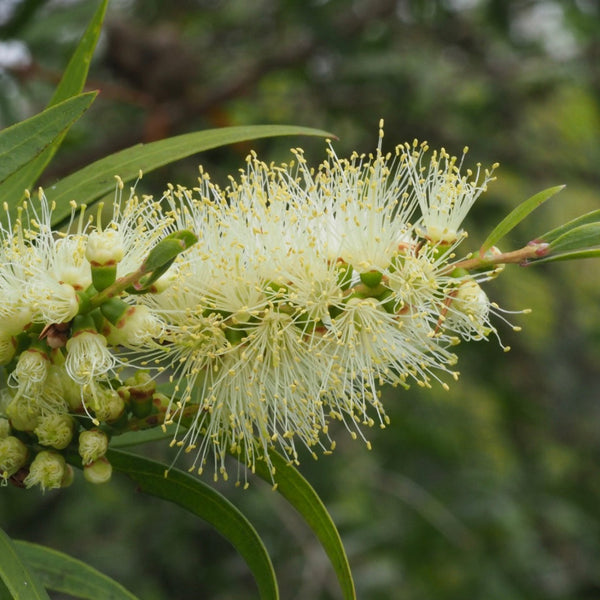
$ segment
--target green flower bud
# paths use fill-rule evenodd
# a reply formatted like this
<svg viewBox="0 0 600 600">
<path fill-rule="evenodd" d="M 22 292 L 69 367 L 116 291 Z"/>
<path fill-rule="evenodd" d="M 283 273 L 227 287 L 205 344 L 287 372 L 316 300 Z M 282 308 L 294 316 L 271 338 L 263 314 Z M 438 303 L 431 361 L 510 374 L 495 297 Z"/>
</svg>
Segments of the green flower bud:
<svg viewBox="0 0 600 600">
<path fill-rule="evenodd" d="M 66 448 L 72 439 L 75 423 L 72 417 L 66 414 L 54 414 L 40 417 L 33 433 L 38 437 L 38 440 L 41 445 L 48 446 L 59 450 Z"/>
<path fill-rule="evenodd" d="M 81 432 L 79 436 L 79 444 L 78 451 L 82 459 L 83 466 L 88 465 L 104 456 L 108 448 L 108 436 L 103 431 L 96 429 L 92 429 L 90 430 Z"/>
<path fill-rule="evenodd" d="M 119 345 L 134 349 L 147 344 L 154 338 L 159 338 L 163 330 L 163 326 L 159 320 L 149 308 L 143 305 L 130 307 L 128 306 L 129 310 L 125 314 L 121 320 L 109 327 L 107 335 L 107 339 L 110 344 L 117 346 Z"/>
<path fill-rule="evenodd" d="M 50 451 L 41 451 L 35 457 L 29 468 L 29 473 L 24 480 L 25 485 L 28 489 L 38 484 L 44 492 L 48 489 L 60 488 L 65 477 L 66 467 L 66 463 L 64 457 L 60 454 Z"/>
<path fill-rule="evenodd" d="M 0 478 L 5 480 L 9 478 L 26 464 L 28 454 L 28 450 L 24 443 L 14 436 L 8 436 L 0 440 Z"/>
<path fill-rule="evenodd" d="M 366 272 L 360 273 L 360 279 L 363 284 L 370 288 L 375 288 L 382 282 L 383 275 L 380 271 L 372 270 Z"/>
<path fill-rule="evenodd" d="M 93 408 L 96 418 L 102 422 L 112 423 L 116 421 L 122 416 L 125 411 L 125 403 L 123 399 L 117 391 L 98 385 L 95 389 L 95 396 L 90 398 L 86 398 L 86 402 Z"/>
<path fill-rule="evenodd" d="M 18 394 L 27 397 L 34 397 L 39 394 L 47 377 L 50 365 L 49 355 L 41 349 L 36 347 L 31 347 L 20 354 L 15 368 L 9 377 L 9 384 L 18 389 Z"/>
<path fill-rule="evenodd" d="M 112 471 L 112 466 L 106 458 L 102 457 L 94 462 L 84 466 L 83 471 L 84 477 L 89 483 L 98 484 L 105 483 L 111 479 Z"/>
<path fill-rule="evenodd" d="M 6 410 L 6 414 L 8 417 L 13 428 L 19 431 L 33 431 L 37 425 L 40 414 L 39 410 L 28 403 L 22 401 L 19 397 L 11 401 Z"/>
<path fill-rule="evenodd" d="M 108 299 L 100 306 L 100 310 L 103 316 L 113 325 L 117 327 L 123 324 L 129 313 L 133 312 L 134 307 L 119 298 L 114 297 Z"/>
</svg>

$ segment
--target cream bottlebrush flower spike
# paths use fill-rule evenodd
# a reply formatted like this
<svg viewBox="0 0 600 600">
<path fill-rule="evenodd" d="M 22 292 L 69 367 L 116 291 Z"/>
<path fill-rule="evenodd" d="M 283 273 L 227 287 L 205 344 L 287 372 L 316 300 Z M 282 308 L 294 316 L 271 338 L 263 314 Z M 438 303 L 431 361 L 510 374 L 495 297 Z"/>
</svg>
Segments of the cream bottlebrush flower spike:
<svg viewBox="0 0 600 600">
<path fill-rule="evenodd" d="M 226 476 L 225 455 L 230 452 L 252 467 L 257 459 L 268 460 L 268 448 L 276 447 L 292 462 L 297 461 L 297 443 L 328 452 L 334 445 L 329 436 L 329 422 L 341 419 L 354 436 L 362 435 L 360 426 L 387 422 L 377 388 L 383 383 L 408 386 L 412 380 L 425 387 L 445 373 L 456 379 L 456 357 L 450 348 L 463 338 L 481 338 L 496 330 L 489 323 L 489 300 L 471 288 L 480 285 L 465 271 L 452 268 L 462 235 L 429 236 L 423 226 L 433 226 L 430 207 L 446 201 L 448 209 L 436 211 L 435 227 L 444 232 L 458 231 L 465 207 L 471 204 L 482 188 L 469 187 L 452 157 L 432 158 L 434 174 L 444 185 L 423 185 L 423 154 L 416 159 L 411 147 L 400 146 L 392 153 L 339 159 L 330 148 L 329 159 L 315 171 L 308 168 L 301 151 L 295 151 L 296 163 L 278 167 L 262 163 L 252 154 L 240 179 L 221 191 L 203 172 L 196 193 L 172 186 L 166 196 L 174 229 L 191 229 L 199 234 L 200 242 L 178 258 L 174 283 L 162 293 L 141 298 L 165 323 L 164 344 L 146 357 L 170 373 L 175 387 L 165 422 L 182 426 L 173 442 L 196 457 L 191 469 L 203 470 L 212 452 L 215 471 Z M 469 298 L 475 298 L 477 306 L 470 307 Z"/>
</svg>

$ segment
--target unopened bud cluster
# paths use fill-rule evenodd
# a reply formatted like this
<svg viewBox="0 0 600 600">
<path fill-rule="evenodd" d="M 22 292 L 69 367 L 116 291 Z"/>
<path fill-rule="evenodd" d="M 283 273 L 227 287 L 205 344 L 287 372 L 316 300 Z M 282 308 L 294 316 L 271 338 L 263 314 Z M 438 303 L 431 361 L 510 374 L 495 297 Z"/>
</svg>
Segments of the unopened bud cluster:
<svg viewBox="0 0 600 600">
<path fill-rule="evenodd" d="M 123 277 L 140 268 L 146 258 L 165 236 L 168 223 L 156 212 L 153 201 L 132 196 L 126 203 L 115 203 L 112 219 L 103 230 L 99 213 L 95 228 L 75 206 L 67 232 L 53 231 L 50 225 L 53 208 L 40 191 L 39 199 L 30 199 L 21 206 L 16 220 L 0 230 L 0 297 L 0 363 L 2 388 L 0 394 L 0 479 L 28 487 L 39 485 L 43 490 L 66 486 L 72 479 L 71 468 L 65 461 L 66 456 L 78 456 L 88 480 L 98 482 L 110 479 L 110 466 L 104 458 L 110 434 L 141 425 L 140 420 L 158 412 L 153 397 L 157 385 L 134 365 L 132 377 L 123 379 L 122 372 L 128 361 L 118 355 L 122 348 L 148 348 L 155 345 L 164 327 L 158 317 L 119 284 Z M 131 406 L 130 398 L 141 385 L 147 401 L 143 409 Z"/>
<path fill-rule="evenodd" d="M 491 303 L 480 285 L 501 271 L 494 257 L 471 272 L 457 250 L 466 237 L 462 220 L 492 177 L 492 170 L 463 170 L 462 160 L 415 143 L 399 146 L 391 153 L 339 159 L 330 147 L 328 159 L 316 171 L 308 167 L 300 149 L 291 165 L 269 166 L 251 155 L 240 178 L 221 190 L 202 170 L 197 188 L 170 187 L 159 203 L 133 196 L 115 208 L 111 222 L 103 229 L 73 215 L 68 233 L 55 233 L 50 228 L 52 209 L 44 198 L 25 205 L 19 219 L 1 232 L 3 260 L 0 269 L 0 358 L 6 380 L 1 409 L 0 476 L 47 489 L 69 482 L 68 466 L 58 458 L 76 452 L 90 482 L 110 478 L 110 466 L 104 458 L 110 435 L 147 426 L 176 424 L 175 446 L 196 456 L 192 468 L 201 472 L 212 454 L 215 473 L 226 476 L 224 457 L 231 453 L 251 468 L 275 447 L 294 463 L 298 457 L 296 444 L 328 452 L 334 447 L 329 430 L 331 422 L 342 421 L 353 437 L 363 436 L 361 426 L 387 423 L 379 392 L 381 384 L 429 386 L 458 378 L 453 348 L 460 340 L 485 339 L 496 331 L 489 318 L 500 309 Z M 157 393 L 155 378 L 167 376 L 168 394 Z"/>
</svg>

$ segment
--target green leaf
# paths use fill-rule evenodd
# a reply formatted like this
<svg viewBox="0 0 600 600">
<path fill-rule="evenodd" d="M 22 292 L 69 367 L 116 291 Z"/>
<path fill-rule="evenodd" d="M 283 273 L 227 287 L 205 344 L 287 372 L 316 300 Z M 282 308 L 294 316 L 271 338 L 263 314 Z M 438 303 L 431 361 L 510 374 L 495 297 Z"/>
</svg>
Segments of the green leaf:
<svg viewBox="0 0 600 600">
<path fill-rule="evenodd" d="M 550 243 L 549 247 L 551 255 L 564 252 L 588 249 L 600 245 L 600 222 L 594 222 L 578 226 L 573 228 L 556 238 Z"/>
<path fill-rule="evenodd" d="M 163 431 L 161 426 L 138 431 L 130 431 L 120 434 L 116 434 L 111 438 L 110 445 L 111 448 L 122 448 L 167 439 L 171 439 L 175 436 L 176 424 L 166 426 L 166 431 Z"/>
<path fill-rule="evenodd" d="M 96 96 L 96 92 L 90 92 L 65 101 L 30 118 L 0 131 L 0 182 L 4 181 L 9 175 L 36 157 L 66 129 L 81 116 L 90 105 Z M 10 203 L 18 200 L 11 197 L 2 196 L 3 200 Z"/>
<path fill-rule="evenodd" d="M 36 572 L 46 588 L 52 590 L 65 593 L 75 597 L 90 600 L 137 600 L 137 598 L 120 584 L 87 564 L 68 555 L 47 547 L 23 541 L 14 541 L 19 554 L 29 567 Z"/>
<path fill-rule="evenodd" d="M 150 252 L 142 266 L 143 270 L 149 274 L 140 279 L 138 283 L 133 285 L 133 292 L 142 290 L 148 287 L 163 275 L 169 268 L 177 256 L 179 254 L 187 249 L 198 241 L 197 236 L 190 231 L 184 230 L 172 233 L 161 240 Z"/>
<path fill-rule="evenodd" d="M 165 477 L 165 465 L 139 456 L 115 450 L 108 450 L 107 457 L 115 470 L 124 473 L 134 481 L 142 491 L 177 504 L 203 519 L 212 525 L 227 539 L 231 542 L 244 559 L 255 577 L 261 599 L 275 600 L 279 598 L 277 583 L 270 558 L 260 538 L 254 528 L 242 513 L 222 495 L 193 476 L 173 468 L 168 471 L 168 477 Z"/>
<path fill-rule="evenodd" d="M 580 216 L 546 233 L 538 237 L 538 241 L 550 243 L 559 237 L 578 226 L 594 222 L 600 221 L 600 208 L 599 210 L 595 210 Z"/>
<path fill-rule="evenodd" d="M 325 506 L 313 488 L 303 476 L 278 453 L 270 450 L 269 455 L 272 463 L 275 468 L 275 475 L 273 476 L 264 461 L 257 462 L 255 466 L 256 473 L 263 479 L 269 483 L 275 482 L 279 493 L 283 495 L 300 514 L 319 539 L 332 564 L 342 590 L 345 600 L 356 600 L 356 594 L 353 579 L 345 550 L 336 527 Z"/>
<path fill-rule="evenodd" d="M 13 600 L 50 600 L 48 595 L 38 577 L 28 567 L 22 559 L 15 545 L 6 533 L 0 528 L 0 577 L 9 593 L 8 598 L 13 598 Z M 3 591 L 0 587 L 0 598 L 4 597 Z"/>
<path fill-rule="evenodd" d="M 97 10 L 82 37 L 49 103 L 48 108 L 81 93 L 86 81 L 92 56 L 98 40 L 107 6 L 109 0 L 102 0 Z M 0 197 L 17 203 L 23 196 L 24 190 L 32 188 L 60 146 L 68 130 L 68 126 L 36 158 L 15 172 L 0 185 Z"/>
<path fill-rule="evenodd" d="M 80 93 L 83 89 L 87 78 L 92 57 L 98 41 L 101 31 L 102 25 L 108 4 L 108 0 L 102 0 L 80 41 L 67 66 L 59 84 L 56 89 L 50 101 L 49 106 L 53 105 Z"/>
<path fill-rule="evenodd" d="M 115 188 L 115 175 L 120 176 L 123 181 L 130 181 L 138 177 L 140 171 L 147 172 L 193 154 L 230 144 L 261 138 L 289 135 L 304 135 L 332 137 L 332 134 L 320 130 L 286 125 L 259 125 L 249 126 L 220 128 L 185 134 L 147 144 L 139 144 L 101 159 L 66 177 L 46 191 L 48 198 L 56 203 L 56 208 L 53 214 L 54 224 L 60 222 L 70 214 L 71 209 L 69 204 L 71 200 L 89 205 Z"/>
<path fill-rule="evenodd" d="M 505 236 L 534 210 L 554 195 L 563 189 L 566 186 L 562 185 L 546 189 L 537 193 L 520 204 L 505 217 L 493 230 L 489 235 L 483 244 L 480 250 L 481 256 Z"/>
<path fill-rule="evenodd" d="M 586 250 L 566 252 L 560 254 L 552 255 L 538 259 L 532 259 L 526 262 L 526 266 L 535 265 L 545 263 L 580 259 L 600 257 L 600 248 Z"/>
</svg>

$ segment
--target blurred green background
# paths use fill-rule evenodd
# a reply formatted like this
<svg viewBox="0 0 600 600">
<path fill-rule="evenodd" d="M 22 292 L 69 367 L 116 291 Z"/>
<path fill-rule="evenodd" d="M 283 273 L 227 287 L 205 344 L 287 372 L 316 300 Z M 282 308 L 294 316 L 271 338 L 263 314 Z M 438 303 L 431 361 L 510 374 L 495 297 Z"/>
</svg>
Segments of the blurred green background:
<svg viewBox="0 0 600 600">
<path fill-rule="evenodd" d="M 568 187 L 504 240 L 503 249 L 518 248 L 537 234 L 600 205 L 600 3 L 594 0 L 113 0 L 90 75 L 90 87 L 102 90 L 98 101 L 74 128 L 42 181 L 46 185 L 104 155 L 133 144 L 208 127 L 285 122 L 321 128 L 339 135 L 338 154 L 375 149 L 379 117 L 385 118 L 386 148 L 415 137 L 458 154 L 468 144 L 472 163 L 501 163 L 497 178 L 470 216 L 471 248 L 516 204 L 542 188 L 564 183 Z M 385 390 L 385 404 L 392 422 L 388 429 L 368 431 L 372 451 L 339 430 L 337 452 L 314 462 L 307 453 L 300 468 L 329 507 L 346 545 L 360 600 L 591 600 L 600 598 L 600 271 L 597 261 L 527 268 L 511 267 L 487 291 L 506 309 L 533 308 L 531 316 L 509 315 L 509 321 L 524 327 L 520 334 L 499 323 L 500 336 L 513 350 L 505 355 L 494 341 L 459 347 L 461 380 L 450 390 Z M 241 558 L 213 530 L 177 508 L 137 493 L 129 482 L 116 476 L 111 484 L 95 488 L 78 480 L 71 489 L 44 494 L 3 487 L 0 491 L 0 524 L 14 537 L 45 543 L 86 560 L 148 600 L 178 599 L 243 600 L 256 598 L 256 588 Z M 97 3 L 84 0 L 0 0 L 0 126 L 5 127 L 42 109 Z M 286 502 L 258 480 L 244 493 L 231 484 L 216 484 L 255 524 L 273 557 L 284 600 L 340 599 L 335 577 L 316 539 Z M 143 191 L 160 195 L 168 180 L 192 187 L 200 161 L 221 183 L 241 166 L 250 146 L 242 144 L 191 158 L 143 178 Z M 265 160 L 288 161 L 290 146 L 303 145 L 315 164 L 325 157 L 323 140 L 285 138 L 252 144 Z M 147 448 L 150 455 L 169 457 L 163 446 Z"/>
</svg>

